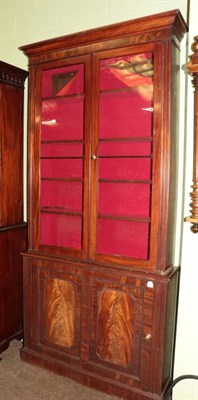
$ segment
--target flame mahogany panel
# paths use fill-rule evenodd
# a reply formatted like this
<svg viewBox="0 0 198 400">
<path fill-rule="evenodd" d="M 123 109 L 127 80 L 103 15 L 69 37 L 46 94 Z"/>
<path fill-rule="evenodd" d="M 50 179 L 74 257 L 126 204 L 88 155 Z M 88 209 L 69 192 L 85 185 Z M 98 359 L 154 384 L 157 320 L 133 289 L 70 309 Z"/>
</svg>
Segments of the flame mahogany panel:
<svg viewBox="0 0 198 400">
<path fill-rule="evenodd" d="M 113 290 L 104 290 L 99 294 L 98 305 L 98 328 L 97 351 L 99 358 L 105 361 L 122 366 L 127 366 L 131 363 L 134 320 L 134 312 L 135 300 L 128 294 Z"/>
<path fill-rule="evenodd" d="M 46 280 L 45 287 L 45 327 L 46 337 L 49 342 L 62 346 L 70 347 L 74 345 L 74 326 L 75 304 L 75 297 L 74 286 L 69 282 L 58 279 L 51 279 Z"/>
<path fill-rule="evenodd" d="M 58 349 L 60 353 L 71 354 L 79 358 L 80 348 L 80 327 L 82 315 L 82 280 L 80 274 L 74 275 L 70 267 L 67 271 L 61 272 L 60 265 L 45 260 L 44 263 L 39 263 L 39 269 L 37 271 L 38 263 L 34 263 L 34 272 L 38 271 L 39 273 L 36 279 L 36 289 L 40 294 L 41 302 L 41 306 L 37 315 L 39 322 L 39 339 L 40 343 L 45 349 L 49 347 L 50 350 L 53 354 Z M 37 330 L 36 325 L 34 330 Z"/>
</svg>

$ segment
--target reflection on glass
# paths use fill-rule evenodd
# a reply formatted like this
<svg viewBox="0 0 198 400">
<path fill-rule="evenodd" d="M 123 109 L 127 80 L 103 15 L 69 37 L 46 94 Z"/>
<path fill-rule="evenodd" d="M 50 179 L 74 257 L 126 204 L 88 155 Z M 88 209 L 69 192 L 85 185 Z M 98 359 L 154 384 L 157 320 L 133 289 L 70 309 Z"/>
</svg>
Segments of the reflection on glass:
<svg viewBox="0 0 198 400">
<path fill-rule="evenodd" d="M 44 100 L 42 103 L 42 117 L 41 136 L 42 140 L 54 140 L 52 139 L 61 140 L 68 140 L 83 139 L 83 123 L 84 101 L 84 96 L 79 97 L 61 98 L 50 100 L 52 99 Z"/>
<path fill-rule="evenodd" d="M 82 64 L 73 65 L 65 66 L 61 68 L 56 68 L 44 71 L 43 70 L 42 77 L 42 98 L 54 97 L 75 94 L 79 94 L 84 92 L 84 65 Z"/>
<path fill-rule="evenodd" d="M 131 55 L 127 55 L 104 60 L 101 61 L 100 66 L 100 90 L 117 89 L 134 88 L 134 90 L 138 92 L 141 97 L 148 100 L 151 100 L 153 96 L 153 56 L 151 52 L 147 53 Z"/>
</svg>

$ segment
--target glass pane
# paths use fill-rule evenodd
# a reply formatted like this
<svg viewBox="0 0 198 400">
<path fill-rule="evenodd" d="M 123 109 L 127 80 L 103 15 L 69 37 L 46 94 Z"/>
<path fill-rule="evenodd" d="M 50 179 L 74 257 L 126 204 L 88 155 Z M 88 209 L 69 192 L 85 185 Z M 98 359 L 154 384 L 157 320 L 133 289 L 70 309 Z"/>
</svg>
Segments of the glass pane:
<svg viewBox="0 0 198 400">
<path fill-rule="evenodd" d="M 41 149 L 41 157 L 51 157 L 55 158 L 62 157 L 82 157 L 83 155 L 83 144 L 79 143 L 75 143 L 71 142 L 73 143 L 46 143 L 42 144 Z"/>
<path fill-rule="evenodd" d="M 115 157 L 124 156 L 148 156 L 151 154 L 152 148 L 152 143 L 150 142 L 126 141 L 119 141 L 111 142 L 107 141 L 109 142 L 100 142 L 99 144 L 99 148 L 98 155 L 101 156 L 117 156 Z"/>
<path fill-rule="evenodd" d="M 125 256 L 133 258 L 142 259 L 148 259 L 149 244 L 149 223 L 116 220 L 104 219 L 98 219 L 97 232 L 97 253 L 107 254 L 112 255 Z"/>
<path fill-rule="evenodd" d="M 84 187 L 83 181 L 84 137 L 84 64 L 72 64 L 64 67 L 47 70 L 42 72 L 42 93 L 41 116 L 41 148 L 40 171 L 41 182 L 40 185 L 40 207 L 41 211 L 40 218 L 40 240 L 41 244 L 71 248 L 81 249 L 82 237 L 83 191 Z"/>
<path fill-rule="evenodd" d="M 121 179 L 146 180 L 150 180 L 151 176 L 151 160 L 148 158 L 139 159 L 141 158 L 122 158 L 116 157 L 118 158 L 105 158 L 99 159 L 99 169 L 100 179 Z"/>
<path fill-rule="evenodd" d="M 83 176 L 83 160 L 81 159 L 55 159 L 54 158 L 53 163 L 51 159 L 42 159 L 41 162 L 41 176 L 44 178 L 82 178 Z"/>
<path fill-rule="evenodd" d="M 42 102 L 42 114 L 41 137 L 42 140 L 69 140 L 83 139 L 83 124 L 84 102 L 84 97 L 83 96 L 79 97 L 73 97 L 53 99 L 54 100 L 49 99 Z"/>
<path fill-rule="evenodd" d="M 41 234 L 40 243 L 43 245 L 55 246 L 66 247 L 77 249 L 81 249 L 82 235 L 82 217 L 78 216 L 70 216 L 55 214 L 45 213 L 41 213 Z"/>
<path fill-rule="evenodd" d="M 137 91 L 127 91 L 125 92 L 113 92 L 100 94 L 100 106 L 99 113 L 100 111 L 99 124 L 99 138 L 132 137 L 146 137 L 152 135 L 152 104 L 151 100 L 144 99 Z"/>
<path fill-rule="evenodd" d="M 41 181 L 41 208 L 56 208 L 59 210 L 70 212 L 75 211 L 82 211 L 82 182 L 75 182 L 53 181 Z"/>
<path fill-rule="evenodd" d="M 98 213 L 101 214 L 113 215 L 124 216 L 138 216 L 149 217 L 150 211 L 150 185 L 146 184 L 119 183 L 118 183 L 100 183 L 99 190 L 99 198 Z"/>
<path fill-rule="evenodd" d="M 100 60 L 100 85 L 99 108 L 98 179 L 98 201 L 97 252 L 105 254 L 117 255 L 135 258 L 147 259 L 149 248 L 150 211 L 152 180 L 153 113 L 153 53 L 144 53 L 127 55 Z"/>
<path fill-rule="evenodd" d="M 128 55 L 101 60 L 100 67 L 100 90 L 117 89 L 123 89 L 127 87 L 137 87 L 142 88 L 142 93 L 146 88 L 145 92 L 149 93 L 149 90 L 152 91 L 153 75 L 153 56 L 151 52 L 147 52 L 147 53 Z"/>
<path fill-rule="evenodd" d="M 76 65 L 71 65 L 60 68 L 56 68 L 44 71 L 42 75 L 42 98 L 51 97 L 55 97 L 60 96 L 77 93 L 82 93 L 84 90 L 84 64 L 74 64 Z"/>
</svg>

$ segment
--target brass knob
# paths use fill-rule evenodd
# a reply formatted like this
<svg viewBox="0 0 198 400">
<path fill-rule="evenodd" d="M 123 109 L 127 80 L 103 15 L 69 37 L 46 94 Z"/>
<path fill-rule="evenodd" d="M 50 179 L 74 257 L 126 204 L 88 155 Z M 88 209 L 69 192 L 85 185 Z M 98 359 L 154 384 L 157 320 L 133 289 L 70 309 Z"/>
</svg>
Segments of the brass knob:
<svg viewBox="0 0 198 400">
<path fill-rule="evenodd" d="M 97 156 L 96 155 L 92 155 L 91 159 L 92 158 L 94 160 L 98 159 L 97 158 Z"/>
<path fill-rule="evenodd" d="M 150 333 L 148 333 L 146 334 L 144 339 L 147 341 L 151 340 L 152 337 Z"/>
</svg>

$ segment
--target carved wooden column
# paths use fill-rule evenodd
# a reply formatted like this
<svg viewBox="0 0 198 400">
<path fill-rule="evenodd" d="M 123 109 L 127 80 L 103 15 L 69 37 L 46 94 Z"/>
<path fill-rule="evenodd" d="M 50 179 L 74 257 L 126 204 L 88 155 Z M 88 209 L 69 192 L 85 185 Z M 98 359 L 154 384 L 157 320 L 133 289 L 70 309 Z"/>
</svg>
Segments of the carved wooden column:
<svg viewBox="0 0 198 400">
<path fill-rule="evenodd" d="M 194 234 L 198 232 L 198 35 L 194 39 L 195 41 L 192 46 L 193 54 L 189 57 L 190 61 L 186 64 L 186 68 L 188 72 L 192 77 L 192 84 L 194 88 L 194 144 L 193 167 L 193 183 L 192 187 L 193 191 L 190 194 L 192 201 L 190 204 L 191 210 L 191 216 L 187 217 L 185 220 L 192 223 L 191 230 Z"/>
</svg>

